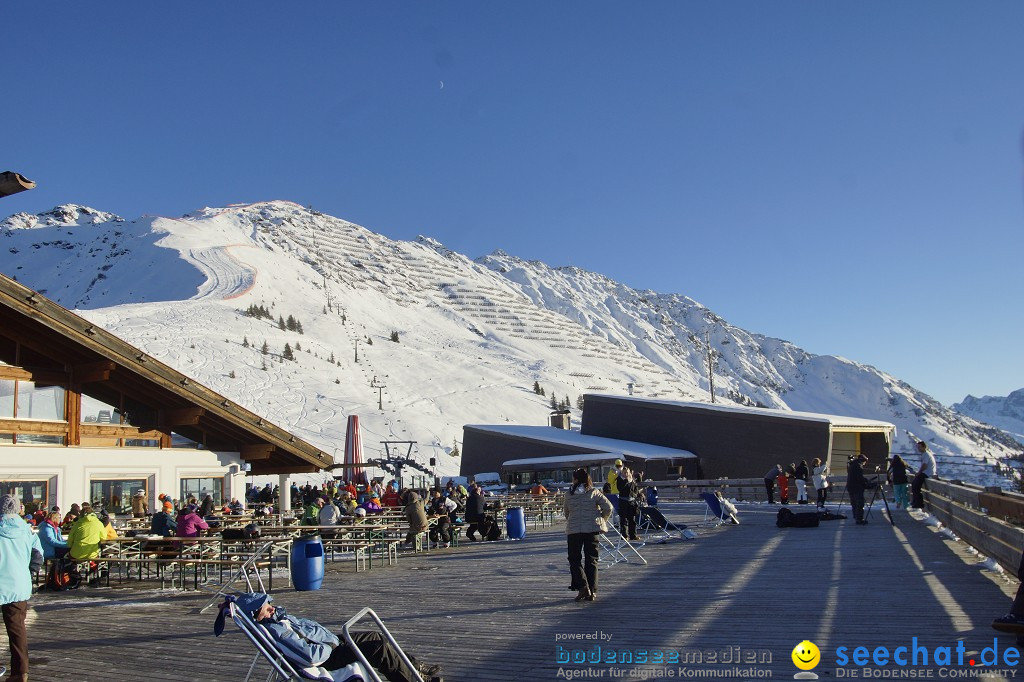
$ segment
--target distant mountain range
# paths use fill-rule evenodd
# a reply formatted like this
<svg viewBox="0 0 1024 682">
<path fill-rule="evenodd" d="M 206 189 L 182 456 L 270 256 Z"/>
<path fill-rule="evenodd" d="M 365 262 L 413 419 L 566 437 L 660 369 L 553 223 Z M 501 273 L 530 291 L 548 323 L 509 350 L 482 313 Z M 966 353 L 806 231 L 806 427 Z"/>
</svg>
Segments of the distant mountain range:
<svg viewBox="0 0 1024 682">
<path fill-rule="evenodd" d="M 382 441 L 415 441 L 414 452 L 423 463 L 435 457 L 438 475 L 457 473 L 461 427 L 468 423 L 544 424 L 551 402 L 568 404 L 578 425 L 577 401 L 583 393 L 615 393 L 676 400 L 708 400 L 707 359 L 712 357 L 717 401 L 891 421 L 899 427 L 892 451 L 910 454 L 914 438 L 928 440 L 945 477 L 1009 486 L 1004 464 L 1024 451 L 1017 439 L 1024 430 L 1022 390 L 1005 399 L 969 398 L 952 410 L 884 371 L 839 357 L 810 354 L 788 342 L 736 328 L 701 304 L 682 295 L 637 290 L 593 272 L 523 260 L 501 251 L 473 260 L 423 236 L 413 242 L 391 240 L 356 225 L 289 202 L 277 201 L 204 210 L 178 218 L 148 217 L 128 220 L 83 206 L 65 205 L 39 215 L 15 214 L 0 223 L 0 271 L 74 309 L 146 351 L 331 453 L 343 447 L 346 415 L 360 414 L 368 458 L 384 452 Z M 289 316 L 301 324 L 301 333 L 284 323 Z M 295 360 L 284 359 L 286 343 Z"/>
</svg>

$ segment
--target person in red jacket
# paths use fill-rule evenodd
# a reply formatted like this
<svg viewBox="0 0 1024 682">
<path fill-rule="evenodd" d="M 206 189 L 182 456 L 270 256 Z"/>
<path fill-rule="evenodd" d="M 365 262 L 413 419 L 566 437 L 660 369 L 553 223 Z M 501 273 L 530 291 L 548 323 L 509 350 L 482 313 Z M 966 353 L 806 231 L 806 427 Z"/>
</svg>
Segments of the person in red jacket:
<svg viewBox="0 0 1024 682">
<path fill-rule="evenodd" d="M 389 486 L 380 502 L 383 506 L 395 508 L 403 506 L 398 492 L 393 488 Z"/>
</svg>

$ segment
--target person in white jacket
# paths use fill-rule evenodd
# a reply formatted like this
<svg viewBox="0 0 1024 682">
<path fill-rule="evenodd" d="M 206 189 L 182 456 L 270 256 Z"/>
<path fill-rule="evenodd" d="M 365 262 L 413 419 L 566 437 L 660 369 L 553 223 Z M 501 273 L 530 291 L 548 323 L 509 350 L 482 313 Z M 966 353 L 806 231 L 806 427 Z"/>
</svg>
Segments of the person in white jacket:
<svg viewBox="0 0 1024 682">
<path fill-rule="evenodd" d="M 613 511 L 612 504 L 604 494 L 595 488 L 587 469 L 581 468 L 573 472 L 573 482 L 568 494 L 564 498 L 563 510 L 565 518 L 571 581 L 570 589 L 578 591 L 576 601 L 595 601 L 597 592 L 598 578 L 599 535 L 608 530 L 608 521 Z"/>
</svg>

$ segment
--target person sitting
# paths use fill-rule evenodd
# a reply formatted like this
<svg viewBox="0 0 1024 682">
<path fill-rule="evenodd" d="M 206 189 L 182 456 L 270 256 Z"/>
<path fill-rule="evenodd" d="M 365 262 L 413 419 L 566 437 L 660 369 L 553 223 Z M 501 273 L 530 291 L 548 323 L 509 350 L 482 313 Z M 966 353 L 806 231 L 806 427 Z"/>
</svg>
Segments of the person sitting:
<svg viewBox="0 0 1024 682">
<path fill-rule="evenodd" d="M 211 494 L 207 494 L 202 501 L 199 508 L 199 516 L 204 519 L 214 513 L 215 503 Z"/>
<path fill-rule="evenodd" d="M 376 493 L 374 493 L 362 504 L 358 507 L 365 509 L 368 514 L 378 514 L 383 511 L 380 499 Z"/>
<path fill-rule="evenodd" d="M 305 505 L 302 517 L 301 516 L 300 525 L 307 526 L 313 526 L 317 525 L 319 516 L 320 509 L 323 503 L 322 498 L 317 497 L 312 499 Z"/>
<path fill-rule="evenodd" d="M 103 525 L 105 534 L 103 540 L 112 540 L 117 538 L 117 533 L 112 524 L 109 514 L 105 510 L 101 510 L 97 513 L 97 517 Z"/>
<path fill-rule="evenodd" d="M 209 525 L 197 513 L 197 508 L 195 504 L 191 504 L 179 511 L 176 522 L 176 529 L 175 534 L 179 537 L 199 537 L 200 531 L 209 529 Z"/>
<path fill-rule="evenodd" d="M 172 514 L 173 506 L 169 500 L 162 503 L 162 510 L 152 516 L 150 532 L 153 535 L 159 535 L 165 537 L 169 537 L 175 534 L 176 530 L 176 522 Z"/>
<path fill-rule="evenodd" d="M 332 501 L 328 500 L 322 504 L 318 517 L 318 525 L 323 526 L 330 526 L 339 525 L 341 512 Z"/>
<path fill-rule="evenodd" d="M 355 502 L 347 491 L 339 491 L 339 508 L 344 515 L 353 516 L 357 508 Z"/>
<path fill-rule="evenodd" d="M 738 516 L 737 517 L 738 511 L 735 505 L 730 501 L 724 498 L 721 492 L 716 490 L 715 495 L 723 511 L 723 519 L 728 517 L 733 525 L 739 525 Z"/>
<path fill-rule="evenodd" d="M 263 593 L 246 593 L 234 598 L 235 606 L 248 615 L 261 626 L 288 660 L 304 668 L 317 667 L 332 673 L 332 678 L 339 682 L 349 679 L 352 671 L 346 668 L 358 660 L 356 654 L 336 635 L 316 621 L 289 615 L 284 608 L 274 606 L 272 597 Z M 411 682 L 417 679 L 417 673 L 428 678 L 429 682 L 443 682 L 438 675 L 442 666 L 419 663 L 413 657 L 409 657 L 416 669 L 412 670 L 402 659 L 396 649 L 379 631 L 357 631 L 351 633 L 353 641 L 369 663 L 390 682 Z M 223 628 L 219 617 L 214 632 L 219 635 Z M 225 608 L 222 604 L 222 615 Z"/>
<path fill-rule="evenodd" d="M 396 508 L 401 506 L 401 498 L 396 489 L 389 484 L 381 500 L 382 505 L 387 507 Z"/>
<path fill-rule="evenodd" d="M 81 513 L 81 508 L 77 503 L 73 503 L 64 518 L 62 524 L 68 531 L 70 529 L 73 523 L 77 520 Z"/>
<path fill-rule="evenodd" d="M 91 505 L 83 504 L 81 511 L 81 515 L 74 524 L 68 538 L 69 552 L 71 558 L 79 561 L 93 559 L 100 555 L 100 542 L 106 538 L 106 531 L 104 526 L 93 511 Z"/>
<path fill-rule="evenodd" d="M 242 515 L 244 512 L 244 506 L 238 499 L 233 497 L 230 502 L 227 506 L 229 513 L 233 515 Z"/>
<path fill-rule="evenodd" d="M 531 490 L 531 494 L 538 497 L 549 494 L 550 492 L 543 484 L 538 481 L 532 486 Z"/>
<path fill-rule="evenodd" d="M 43 523 L 38 526 L 39 530 L 38 536 L 43 549 L 44 559 L 49 560 L 59 558 L 64 556 L 69 550 L 69 546 L 63 537 L 60 527 L 61 515 L 59 511 L 49 513 Z"/>
<path fill-rule="evenodd" d="M 435 490 L 429 506 L 429 514 L 431 518 L 437 518 L 436 525 L 429 531 L 429 539 L 438 543 L 443 547 L 448 547 L 453 539 L 453 532 L 452 519 L 457 509 L 457 504 L 449 497 L 442 497 L 441 490 Z"/>
</svg>

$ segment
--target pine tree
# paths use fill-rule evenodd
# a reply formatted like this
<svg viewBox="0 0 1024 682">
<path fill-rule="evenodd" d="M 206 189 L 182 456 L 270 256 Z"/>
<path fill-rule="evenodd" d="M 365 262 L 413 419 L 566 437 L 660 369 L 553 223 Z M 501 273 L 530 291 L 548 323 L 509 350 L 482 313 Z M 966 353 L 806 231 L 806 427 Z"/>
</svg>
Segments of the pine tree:
<svg viewBox="0 0 1024 682">
<path fill-rule="evenodd" d="M 249 347 L 249 343 L 247 337 L 243 337 L 243 344 L 242 344 L 244 348 L 248 348 Z"/>
<path fill-rule="evenodd" d="M 330 356 L 328 359 L 328 361 L 332 364 L 334 364 L 336 360 L 333 352 L 331 352 Z"/>
<path fill-rule="evenodd" d="M 373 341 L 371 337 L 366 337 L 366 344 L 369 345 L 373 345 Z"/>
<path fill-rule="evenodd" d="M 296 322 L 295 318 L 291 315 L 289 315 L 286 321 L 286 329 L 289 331 L 296 331 Z"/>
<path fill-rule="evenodd" d="M 281 330 L 285 330 L 286 328 L 285 322 L 282 316 L 279 315 L 278 322 L 278 328 Z"/>
<path fill-rule="evenodd" d="M 540 389 L 540 395 L 542 396 L 546 396 L 546 392 L 544 388 L 542 386 Z"/>
<path fill-rule="evenodd" d="M 584 408 L 584 399 L 583 395 L 579 395 L 577 399 L 576 404 L 577 409 L 582 411 Z"/>
<path fill-rule="evenodd" d="M 296 330 L 300 335 L 304 333 L 301 321 L 296 320 Z"/>
<path fill-rule="evenodd" d="M 298 342 L 297 341 L 295 348 L 296 351 L 301 351 L 302 349 L 301 344 Z"/>
<path fill-rule="evenodd" d="M 399 343 L 399 333 L 396 331 L 392 331 L 390 338 L 391 342 Z"/>
<path fill-rule="evenodd" d="M 229 378 L 235 379 L 236 377 L 235 371 L 233 369 L 229 374 Z"/>
<path fill-rule="evenodd" d="M 262 362 L 262 369 L 263 371 L 267 371 L 267 367 L 266 362 L 264 359 Z"/>
<path fill-rule="evenodd" d="M 266 356 L 269 352 L 269 347 L 266 341 L 265 340 L 261 348 L 261 353 Z"/>
<path fill-rule="evenodd" d="M 558 405 L 556 399 L 554 395 L 552 395 L 550 399 L 550 406 L 552 410 L 554 410 L 558 409 Z"/>
<path fill-rule="evenodd" d="M 563 402 L 564 407 L 561 409 L 570 409 L 571 404 L 570 399 L 568 395 L 567 394 Z"/>
<path fill-rule="evenodd" d="M 282 353 L 282 358 L 286 360 L 295 360 L 294 356 L 293 351 L 290 345 L 287 342 Z"/>
<path fill-rule="evenodd" d="M 533 392 L 538 395 L 541 393 L 541 388 L 538 381 L 535 381 L 533 387 Z"/>
</svg>

